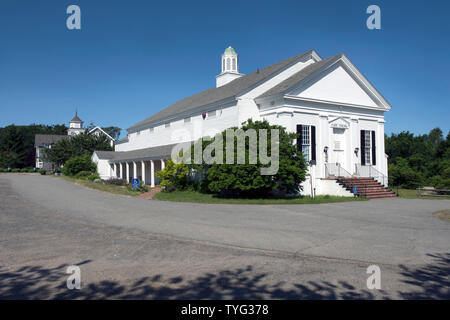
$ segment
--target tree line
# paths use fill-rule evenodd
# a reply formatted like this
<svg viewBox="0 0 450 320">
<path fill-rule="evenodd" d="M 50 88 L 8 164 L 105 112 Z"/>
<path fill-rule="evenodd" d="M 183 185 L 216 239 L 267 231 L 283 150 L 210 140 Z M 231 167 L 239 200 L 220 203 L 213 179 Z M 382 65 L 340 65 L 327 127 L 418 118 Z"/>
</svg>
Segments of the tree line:
<svg viewBox="0 0 450 320">
<path fill-rule="evenodd" d="M 50 125 L 34 124 L 23 126 L 17 126 L 13 124 L 5 127 L 0 127 L 0 168 L 16 168 L 35 167 L 35 147 L 34 149 L 35 135 L 38 134 L 66 135 L 68 128 L 63 124 Z M 117 127 L 111 126 L 109 127 L 101 128 L 115 139 L 119 138 L 121 129 Z M 92 123 L 91 123 L 87 129 L 95 127 Z M 94 143 L 90 143 L 91 147 Z"/>
<path fill-rule="evenodd" d="M 407 188 L 415 188 L 425 186 L 433 186 L 439 188 L 450 189 L 450 133 L 449 131 L 444 139 L 443 131 L 439 128 L 434 128 L 428 134 L 418 135 L 405 131 L 385 137 L 385 149 L 386 153 L 389 157 L 388 161 L 389 167 L 389 181 L 392 186 L 399 186 Z"/>
</svg>

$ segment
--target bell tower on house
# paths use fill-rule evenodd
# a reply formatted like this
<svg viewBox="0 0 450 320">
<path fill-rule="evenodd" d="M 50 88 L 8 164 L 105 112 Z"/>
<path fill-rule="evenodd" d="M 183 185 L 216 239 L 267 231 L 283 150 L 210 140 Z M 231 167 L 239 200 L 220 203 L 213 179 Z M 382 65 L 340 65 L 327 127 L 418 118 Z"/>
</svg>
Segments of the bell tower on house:
<svg viewBox="0 0 450 320">
<path fill-rule="evenodd" d="M 85 130 L 83 127 L 83 122 L 78 116 L 76 110 L 76 113 L 72 120 L 69 123 L 68 135 L 71 136 L 77 135 L 84 132 Z"/>
</svg>

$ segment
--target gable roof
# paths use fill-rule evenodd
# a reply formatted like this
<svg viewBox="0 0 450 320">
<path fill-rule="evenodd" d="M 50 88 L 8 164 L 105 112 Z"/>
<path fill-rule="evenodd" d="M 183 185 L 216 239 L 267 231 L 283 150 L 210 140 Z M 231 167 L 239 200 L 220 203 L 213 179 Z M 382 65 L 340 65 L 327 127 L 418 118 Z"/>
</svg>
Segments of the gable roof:
<svg viewBox="0 0 450 320">
<path fill-rule="evenodd" d="M 36 134 L 35 137 L 35 142 L 34 146 L 37 147 L 41 147 L 47 145 L 53 144 L 63 139 L 69 137 L 66 135 L 60 135 L 42 134 Z"/>
<path fill-rule="evenodd" d="M 316 52 L 313 49 L 300 54 L 271 65 L 255 72 L 245 75 L 230 82 L 223 86 L 211 88 L 183 99 L 175 103 L 159 112 L 136 124 L 127 129 L 129 132 L 136 131 L 138 128 L 165 120 L 176 115 L 190 110 L 234 97 L 243 91 L 256 85 L 272 75 L 277 73 L 301 59 Z"/>
<path fill-rule="evenodd" d="M 276 95 L 281 94 L 288 90 L 297 84 L 329 63 L 333 63 L 344 55 L 341 53 L 324 60 L 314 63 L 306 67 L 267 91 L 262 94 L 255 99 L 258 99 Z"/>
<path fill-rule="evenodd" d="M 371 97 L 374 97 L 387 111 L 391 108 L 390 104 L 381 94 L 347 57 L 342 53 L 340 53 L 327 59 L 319 61 L 310 65 L 291 76 L 272 88 L 260 95 L 255 99 L 261 99 L 273 96 L 284 94 L 301 82 L 305 80 L 307 81 L 313 74 L 327 68 L 341 59 L 349 68 L 360 80 L 362 85 L 370 92 Z"/>
<path fill-rule="evenodd" d="M 102 135 L 103 134 L 111 140 L 114 141 L 116 140 L 112 137 L 101 128 L 99 126 L 95 126 L 95 127 L 90 130 L 89 129 L 89 134 L 90 134 L 95 131 L 97 130 L 101 131 Z"/>
</svg>

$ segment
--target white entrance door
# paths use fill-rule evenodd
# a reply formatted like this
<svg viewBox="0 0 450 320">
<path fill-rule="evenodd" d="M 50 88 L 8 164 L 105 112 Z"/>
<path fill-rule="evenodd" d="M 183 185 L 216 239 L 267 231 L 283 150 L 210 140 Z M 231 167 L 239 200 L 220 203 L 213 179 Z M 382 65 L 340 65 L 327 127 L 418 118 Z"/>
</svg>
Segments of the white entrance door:
<svg viewBox="0 0 450 320">
<path fill-rule="evenodd" d="M 338 165 L 339 165 L 345 169 L 346 169 L 346 165 L 345 160 L 346 160 L 345 153 L 345 129 L 337 128 L 333 128 L 333 146 L 334 162 Z"/>
</svg>

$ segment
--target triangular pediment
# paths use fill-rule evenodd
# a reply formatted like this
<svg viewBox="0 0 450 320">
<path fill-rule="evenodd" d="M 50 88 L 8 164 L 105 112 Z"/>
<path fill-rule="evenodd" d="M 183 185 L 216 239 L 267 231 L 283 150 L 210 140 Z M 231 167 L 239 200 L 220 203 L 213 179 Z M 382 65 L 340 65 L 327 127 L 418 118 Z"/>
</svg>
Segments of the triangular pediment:
<svg viewBox="0 0 450 320">
<path fill-rule="evenodd" d="M 313 75 L 308 79 L 292 89 L 287 94 L 310 100 L 321 101 L 345 105 L 361 106 L 375 108 L 381 108 L 386 109 L 391 107 L 386 105 L 387 103 L 359 72 L 355 72 L 352 68 L 351 63 L 347 64 L 342 61 L 338 61 L 337 63 Z"/>
<path fill-rule="evenodd" d="M 330 121 L 329 122 L 331 128 L 335 128 L 344 129 L 349 128 L 350 124 L 348 121 L 341 117 L 339 117 L 335 119 Z"/>
</svg>

